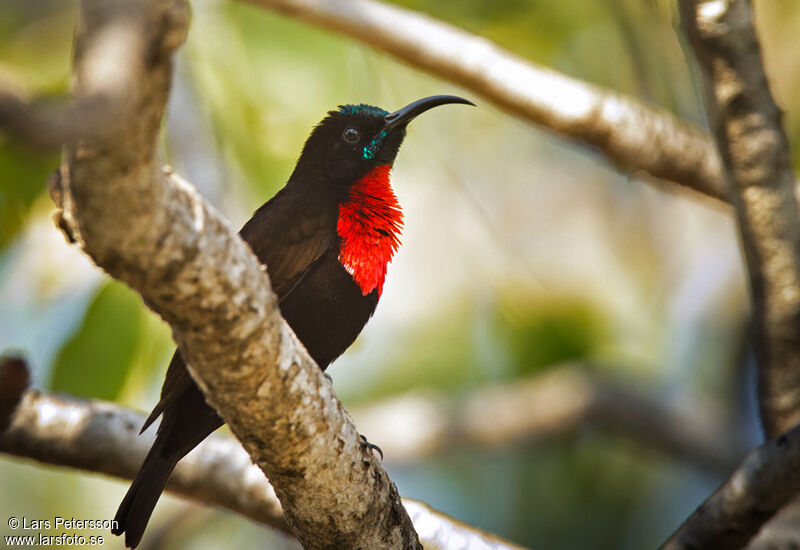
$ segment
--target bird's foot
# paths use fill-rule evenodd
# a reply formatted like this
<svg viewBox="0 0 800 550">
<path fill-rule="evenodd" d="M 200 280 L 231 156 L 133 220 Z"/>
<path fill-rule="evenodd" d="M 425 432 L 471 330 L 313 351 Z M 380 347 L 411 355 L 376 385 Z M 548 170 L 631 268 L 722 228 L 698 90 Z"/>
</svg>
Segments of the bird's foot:
<svg viewBox="0 0 800 550">
<path fill-rule="evenodd" d="M 323 372 L 324 377 L 330 382 L 333 383 L 332 377 L 327 373 L 325 372 Z"/>
<path fill-rule="evenodd" d="M 367 447 L 369 449 L 372 451 L 377 451 L 380 457 L 381 461 L 383 461 L 384 457 L 383 451 L 382 451 L 380 447 L 371 443 L 367 440 L 366 436 L 362 435 L 360 435 L 360 437 L 363 442 Z"/>
</svg>

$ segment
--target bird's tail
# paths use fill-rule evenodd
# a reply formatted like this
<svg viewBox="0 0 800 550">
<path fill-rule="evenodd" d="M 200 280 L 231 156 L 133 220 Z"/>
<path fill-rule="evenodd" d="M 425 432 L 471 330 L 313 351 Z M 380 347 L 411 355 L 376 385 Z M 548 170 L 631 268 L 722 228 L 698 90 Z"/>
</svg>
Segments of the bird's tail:
<svg viewBox="0 0 800 550">
<path fill-rule="evenodd" d="M 159 434 L 158 438 L 148 453 L 141 467 L 119 507 L 115 517 L 112 532 L 115 536 L 125 533 L 125 545 L 129 548 L 135 548 L 141 540 L 150 517 L 171 473 L 183 454 L 174 452 L 165 452 L 164 445 L 164 434 Z"/>
</svg>

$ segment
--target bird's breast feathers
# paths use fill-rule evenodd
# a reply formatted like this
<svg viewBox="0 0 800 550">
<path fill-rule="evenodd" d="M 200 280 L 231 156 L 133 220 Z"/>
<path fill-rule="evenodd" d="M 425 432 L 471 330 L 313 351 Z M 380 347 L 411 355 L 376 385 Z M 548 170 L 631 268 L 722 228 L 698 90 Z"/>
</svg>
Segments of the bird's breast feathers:
<svg viewBox="0 0 800 550">
<path fill-rule="evenodd" d="M 399 236 L 403 225 L 402 211 L 390 184 L 390 165 L 384 164 L 376 167 L 351 186 L 347 199 L 338 207 L 337 232 L 341 240 L 338 260 L 353 278 L 365 296 L 376 289 L 381 294 L 387 267 L 400 244 Z"/>
</svg>

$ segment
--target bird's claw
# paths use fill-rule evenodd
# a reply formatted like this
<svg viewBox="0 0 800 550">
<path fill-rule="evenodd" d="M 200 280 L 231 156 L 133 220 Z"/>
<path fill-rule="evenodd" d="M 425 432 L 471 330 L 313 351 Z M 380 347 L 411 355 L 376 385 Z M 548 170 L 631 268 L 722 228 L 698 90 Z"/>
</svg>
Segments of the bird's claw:
<svg viewBox="0 0 800 550">
<path fill-rule="evenodd" d="M 372 451 L 377 451 L 382 462 L 384 458 L 383 450 L 378 446 L 374 444 L 370 443 L 364 435 L 360 435 L 361 439 L 368 449 Z"/>
</svg>

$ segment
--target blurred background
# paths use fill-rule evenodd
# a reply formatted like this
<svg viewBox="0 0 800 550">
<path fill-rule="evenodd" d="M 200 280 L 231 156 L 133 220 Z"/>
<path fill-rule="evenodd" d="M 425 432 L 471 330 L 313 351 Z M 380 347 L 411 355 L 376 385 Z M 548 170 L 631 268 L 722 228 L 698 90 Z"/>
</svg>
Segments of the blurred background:
<svg viewBox="0 0 800 550">
<path fill-rule="evenodd" d="M 734 222 L 726 207 L 687 193 L 658 188 L 614 170 L 600 154 L 503 113 L 467 91 L 407 67 L 349 39 L 234 1 L 196 0 L 187 44 L 181 50 L 162 142 L 166 159 L 237 226 L 283 185 L 312 126 L 339 104 L 364 102 L 392 110 L 428 94 L 453 93 L 476 100 L 479 109 L 443 108 L 414 122 L 394 168 L 393 185 L 405 212 L 403 245 L 391 264 L 379 309 L 355 345 L 328 370 L 347 408 L 367 407 L 397 396 L 424 395 L 458 402 L 487 387 L 511 387 L 565 368 L 629 391 L 660 406 L 713 419 L 710 440 L 733 441 L 730 465 L 759 440 L 748 335 L 748 299 Z M 525 437 L 496 444 L 450 443 L 438 451 L 383 462 L 400 491 L 464 521 L 536 550 L 638 549 L 658 546 L 725 477 L 730 468 L 710 466 L 688 453 L 670 452 L 588 418 L 542 437 Z M 136 293 L 102 274 L 54 228 L 45 180 L 58 164 L 58 156 L 24 149 L 0 134 L 0 351 L 17 350 L 30 360 L 35 388 L 109 400 L 148 412 L 155 402 L 173 346 L 168 327 L 144 306 Z M 572 76 L 638 97 L 705 126 L 698 83 L 677 28 L 677 8 L 672 0 L 506 0 L 405 0 L 397 2 L 484 36 L 516 54 Z M 0 81 L 30 95 L 58 95 L 68 91 L 75 0 L 0 0 Z M 110 518 L 129 483 L 0 456 L 0 516 Z M 241 517 L 165 496 L 157 509 L 142 548 L 285 548 L 285 540 Z M 800 112 L 789 102 L 800 93 L 800 62 L 790 45 L 800 31 L 800 3 L 763 1 L 755 7 L 768 73 L 794 147 L 800 142 Z M 376 445 L 389 436 L 372 426 L 366 434 Z M 120 540 L 109 535 L 105 548 L 123 548 Z"/>
</svg>

